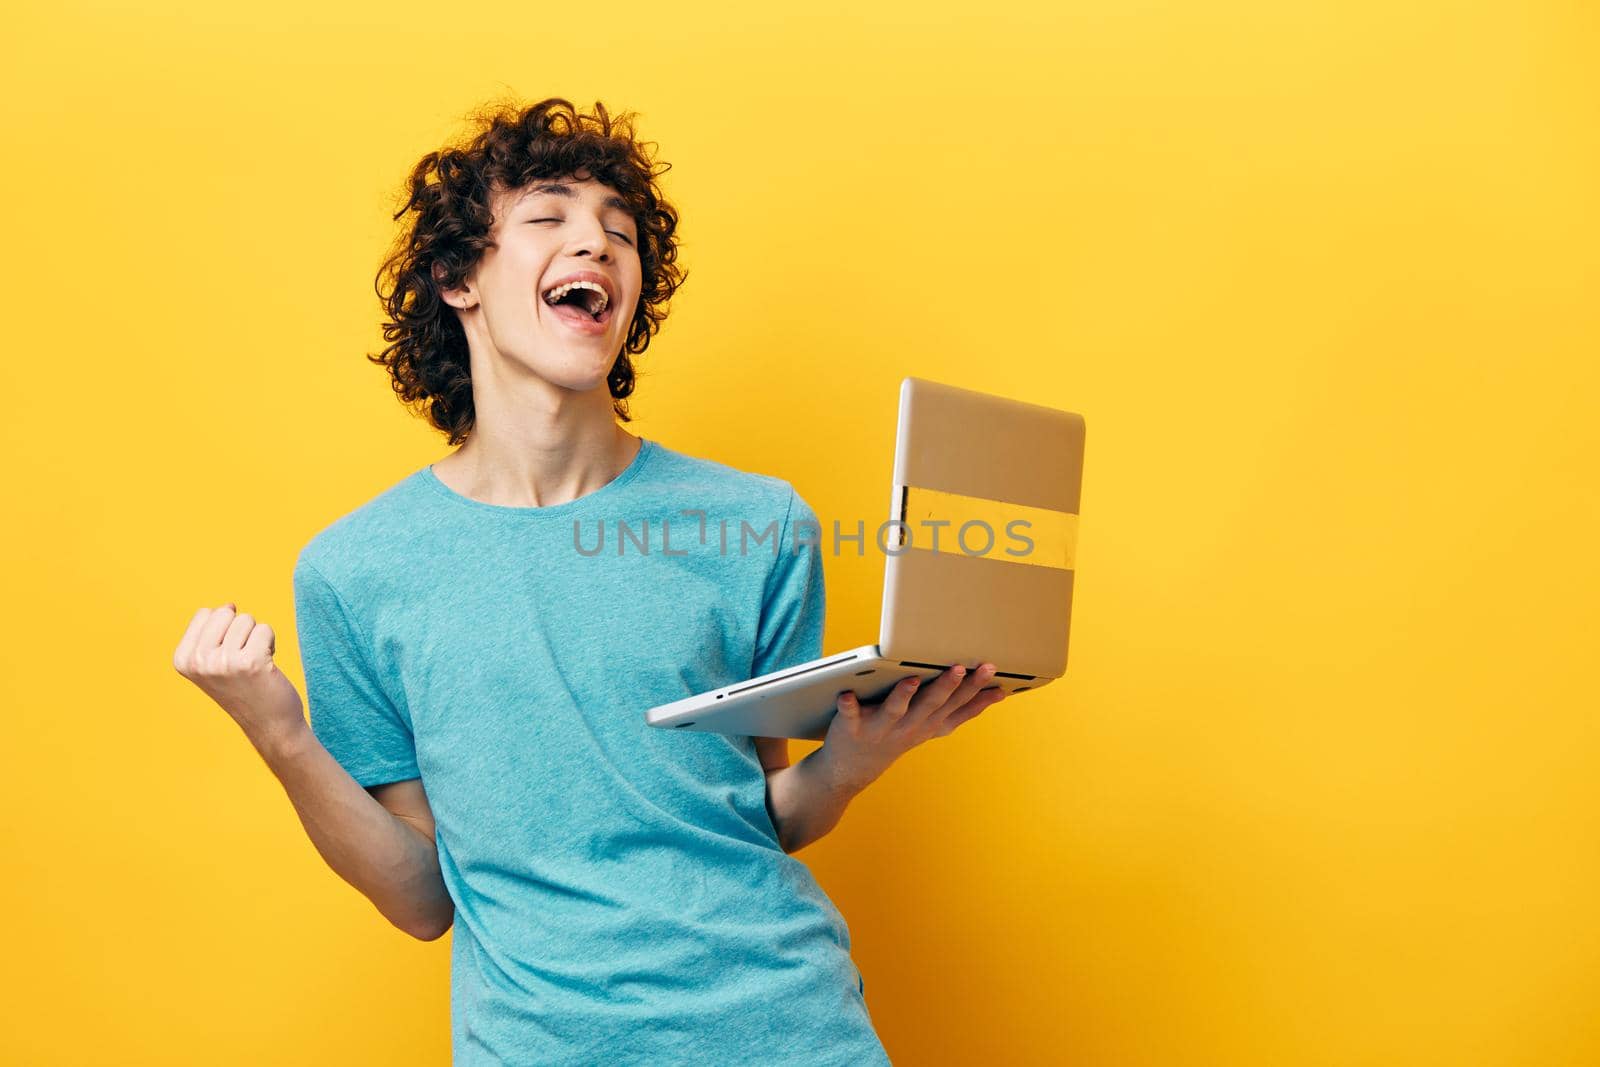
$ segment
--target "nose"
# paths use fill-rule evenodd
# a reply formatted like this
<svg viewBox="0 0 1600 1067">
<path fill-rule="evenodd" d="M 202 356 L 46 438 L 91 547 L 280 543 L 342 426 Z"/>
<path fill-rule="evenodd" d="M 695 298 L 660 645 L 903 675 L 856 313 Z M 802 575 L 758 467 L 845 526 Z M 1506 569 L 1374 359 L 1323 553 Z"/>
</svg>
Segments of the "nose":
<svg viewBox="0 0 1600 1067">
<path fill-rule="evenodd" d="M 578 235 L 569 246 L 569 253 L 579 256 L 590 256 L 607 263 L 610 257 L 610 243 L 603 224 L 598 220 L 591 220 L 590 226 L 582 227 Z"/>
</svg>

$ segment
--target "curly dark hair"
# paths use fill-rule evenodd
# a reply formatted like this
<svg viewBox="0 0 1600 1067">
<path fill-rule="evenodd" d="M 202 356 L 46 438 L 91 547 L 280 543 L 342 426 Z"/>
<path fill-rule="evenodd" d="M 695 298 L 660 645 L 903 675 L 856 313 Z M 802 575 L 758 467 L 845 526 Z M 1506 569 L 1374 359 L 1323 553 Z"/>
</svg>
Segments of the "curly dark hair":
<svg viewBox="0 0 1600 1067">
<path fill-rule="evenodd" d="M 375 288 L 389 318 L 382 325 L 387 348 L 366 358 L 388 368 L 396 394 L 457 444 L 469 434 L 475 422 L 468 343 L 455 309 L 442 299 L 441 289 L 458 287 L 493 242 L 492 196 L 544 179 L 593 179 L 616 190 L 628 206 L 637 226 L 643 288 L 629 331 L 607 379 L 615 414 L 630 422 L 626 401 L 635 388 L 636 371 L 629 356 L 642 354 L 667 314 L 667 303 L 688 275 L 676 265 L 678 212 L 664 199 L 655 179 L 671 168 L 645 150 L 657 145 L 636 140 L 630 111 L 613 118 L 598 100 L 592 114 L 579 114 L 565 98 L 549 98 L 525 108 L 504 100 L 483 105 L 470 113 L 475 134 L 420 159 L 406 181 L 393 220 L 415 211 L 417 217 L 397 235 L 378 274 Z"/>
</svg>

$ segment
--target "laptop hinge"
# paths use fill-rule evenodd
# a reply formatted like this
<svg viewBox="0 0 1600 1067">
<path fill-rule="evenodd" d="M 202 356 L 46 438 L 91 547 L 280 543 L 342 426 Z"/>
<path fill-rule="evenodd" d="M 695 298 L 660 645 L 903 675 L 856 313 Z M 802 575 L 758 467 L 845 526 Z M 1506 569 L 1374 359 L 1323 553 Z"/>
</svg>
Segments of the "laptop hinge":
<svg viewBox="0 0 1600 1067">
<path fill-rule="evenodd" d="M 945 670 L 954 664 L 940 664 L 910 661 L 899 661 L 900 666 Z M 1038 676 L 996 670 L 993 677 L 1006 677 L 1023 680 L 1036 680 Z"/>
</svg>

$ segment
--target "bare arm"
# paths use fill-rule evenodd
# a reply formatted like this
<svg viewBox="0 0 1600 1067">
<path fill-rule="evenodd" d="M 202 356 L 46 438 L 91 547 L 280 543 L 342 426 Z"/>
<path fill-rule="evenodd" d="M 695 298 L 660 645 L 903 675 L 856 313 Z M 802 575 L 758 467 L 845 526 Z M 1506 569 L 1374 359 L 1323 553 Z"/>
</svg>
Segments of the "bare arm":
<svg viewBox="0 0 1600 1067">
<path fill-rule="evenodd" d="M 440 874 L 431 813 L 418 778 L 365 790 L 318 741 L 305 719 L 300 695 L 272 661 L 275 641 L 271 628 L 228 604 L 216 609 L 199 609 L 174 654 L 174 667 L 220 705 L 233 718 L 281 783 L 313 843 L 330 868 L 370 900 L 391 924 L 421 940 L 436 940 L 453 924 L 454 908 Z"/>
<path fill-rule="evenodd" d="M 930 739 L 944 737 L 1006 696 L 999 687 L 984 688 L 992 679 L 996 668 L 986 661 L 969 674 L 962 665 L 953 666 L 919 693 L 920 680 L 914 676 L 902 680 L 880 703 L 861 705 L 852 690 L 840 693 L 822 746 L 791 767 L 785 739 L 756 738 L 756 746 L 766 776 L 768 809 L 784 852 L 793 853 L 824 836 L 837 825 L 851 800 L 880 776 L 899 756 Z"/>
<path fill-rule="evenodd" d="M 454 908 L 440 870 L 432 816 L 419 778 L 363 789 L 307 728 L 258 749 L 284 788 L 312 842 L 329 866 L 342 878 L 368 898 L 393 925 L 419 939 L 430 941 L 441 937 L 453 924 Z"/>
<path fill-rule="evenodd" d="M 828 771 L 822 749 L 817 749 L 795 765 L 765 767 L 768 809 L 779 835 L 780 846 L 787 853 L 793 853 L 824 836 L 837 825 L 849 803 L 861 789 L 836 781 Z"/>
</svg>

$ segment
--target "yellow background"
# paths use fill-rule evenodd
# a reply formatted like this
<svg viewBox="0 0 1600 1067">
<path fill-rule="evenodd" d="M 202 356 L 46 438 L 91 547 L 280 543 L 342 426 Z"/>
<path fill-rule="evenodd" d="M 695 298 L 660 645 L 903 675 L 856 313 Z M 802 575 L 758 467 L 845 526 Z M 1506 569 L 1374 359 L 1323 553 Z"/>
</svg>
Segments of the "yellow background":
<svg viewBox="0 0 1600 1067">
<path fill-rule="evenodd" d="M 194 610 L 230 599 L 280 629 L 279 662 L 298 681 L 289 570 L 311 534 L 447 449 L 362 357 L 379 346 L 373 281 L 402 175 L 486 98 L 559 96 L 634 111 L 667 162 L 691 277 L 642 365 L 632 430 L 682 450 L 791 480 L 825 520 L 885 517 L 897 382 L 908 373 L 1077 410 L 1089 425 L 1070 676 L 911 753 L 851 807 L 837 831 L 801 854 L 849 919 L 873 1017 L 896 1064 L 1571 1064 L 1600 1062 L 1596 685 L 1600 307 L 1600 15 L 1585 3 L 1268 2 L 762 6 L 425 4 L 123 5 L 65 1 L 8 14 L 2 59 L 7 483 L 0 658 L 4 969 L 0 1062 L 26 1064 L 447 1063 L 449 938 L 422 944 L 395 930 L 320 861 L 277 783 L 228 717 L 172 670 L 171 652 Z M 872 639 L 882 557 L 828 557 L 828 651 Z"/>
</svg>

